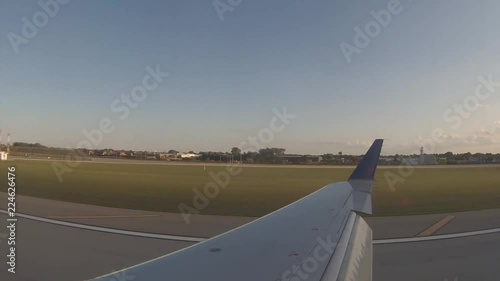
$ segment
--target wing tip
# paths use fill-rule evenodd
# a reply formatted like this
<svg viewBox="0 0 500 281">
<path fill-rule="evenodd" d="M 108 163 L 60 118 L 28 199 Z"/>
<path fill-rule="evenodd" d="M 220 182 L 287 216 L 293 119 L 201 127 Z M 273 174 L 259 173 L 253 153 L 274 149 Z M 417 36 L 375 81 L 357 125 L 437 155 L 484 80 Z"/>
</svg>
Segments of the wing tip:
<svg viewBox="0 0 500 281">
<path fill-rule="evenodd" d="M 366 153 L 350 177 L 348 181 L 355 180 L 373 180 L 377 166 L 383 144 L 384 139 L 376 139 Z"/>
</svg>

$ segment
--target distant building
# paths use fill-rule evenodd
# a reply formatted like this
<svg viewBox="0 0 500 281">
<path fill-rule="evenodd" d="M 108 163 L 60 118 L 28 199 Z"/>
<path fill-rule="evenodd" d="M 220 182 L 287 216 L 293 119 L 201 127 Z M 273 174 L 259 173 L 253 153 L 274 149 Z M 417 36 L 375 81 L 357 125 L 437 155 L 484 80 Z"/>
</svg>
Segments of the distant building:
<svg viewBox="0 0 500 281">
<path fill-rule="evenodd" d="M 6 152 L 0 151 L 0 161 L 3 160 L 8 160 L 8 153 Z"/>
<path fill-rule="evenodd" d="M 441 157 L 437 158 L 437 164 L 448 164 L 448 159 L 445 157 Z"/>
<path fill-rule="evenodd" d="M 437 163 L 437 159 L 435 155 L 431 154 L 424 154 L 424 150 L 422 146 L 420 150 L 420 155 L 419 164 L 422 165 L 434 165 Z"/>
<path fill-rule="evenodd" d="M 191 153 L 181 153 L 180 156 L 183 159 L 191 159 L 196 158 L 201 156 L 202 155 Z"/>
<path fill-rule="evenodd" d="M 316 164 L 322 162 L 323 158 L 322 156 L 311 155 L 307 155 L 306 158 L 306 163 L 310 164 L 314 163 Z"/>
<path fill-rule="evenodd" d="M 379 164 L 384 164 L 389 165 L 394 164 L 395 160 L 395 158 L 393 157 L 380 157 L 379 160 Z"/>
<path fill-rule="evenodd" d="M 419 164 L 422 165 L 433 165 L 437 164 L 437 159 L 435 155 L 425 154 L 421 154 L 419 160 Z"/>
<path fill-rule="evenodd" d="M 410 165 L 412 166 L 419 165 L 420 163 L 420 158 L 412 157 L 408 157 L 410 158 L 404 158 L 402 159 L 402 163 L 406 165 Z"/>
<path fill-rule="evenodd" d="M 421 148 L 419 157 L 411 157 L 402 159 L 402 163 L 409 165 L 433 165 L 437 164 L 437 157 L 433 154 L 425 154 L 422 146 Z"/>
<path fill-rule="evenodd" d="M 283 164 L 298 164 L 302 163 L 303 159 L 303 156 L 301 155 L 290 154 L 286 154 L 281 157 Z"/>
<path fill-rule="evenodd" d="M 153 160 L 157 159 L 156 156 L 156 154 L 152 153 L 147 153 L 145 157 L 145 159 L 149 160 Z"/>
<path fill-rule="evenodd" d="M 317 164 L 323 161 L 323 156 L 307 155 L 286 154 L 280 157 L 282 160 L 283 164 Z"/>
<path fill-rule="evenodd" d="M 470 164 L 479 164 L 483 163 L 483 159 L 481 157 L 471 156 L 468 160 Z"/>
</svg>

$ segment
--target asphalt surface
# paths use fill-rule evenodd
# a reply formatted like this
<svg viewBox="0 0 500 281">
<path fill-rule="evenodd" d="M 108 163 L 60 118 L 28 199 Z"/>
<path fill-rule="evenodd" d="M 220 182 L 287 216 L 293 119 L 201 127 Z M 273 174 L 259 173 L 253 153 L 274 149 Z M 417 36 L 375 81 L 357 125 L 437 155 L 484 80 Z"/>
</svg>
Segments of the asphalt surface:
<svg viewBox="0 0 500 281">
<path fill-rule="evenodd" d="M 401 280 L 410 281 L 496 281 L 500 280 L 500 234 L 494 234 L 481 236 L 426 242 L 384 245 L 374 245 L 374 281 L 397 281 Z"/>
<path fill-rule="evenodd" d="M 252 221 L 253 217 L 220 216 L 212 215 L 190 215 L 190 223 L 187 225 L 181 214 L 122 209 L 81 204 L 64 202 L 18 195 L 16 196 L 17 211 L 21 213 L 64 221 L 105 227 L 143 232 L 163 234 L 205 237 L 210 237 L 227 231 Z M 365 219 L 374 232 L 374 239 L 398 238 L 415 236 L 450 214 L 454 217 L 450 222 L 438 229 L 435 234 L 445 234 L 472 231 L 500 227 L 500 209 L 474 211 L 445 214 L 383 217 L 366 217 Z M 0 202 L 7 202 L 7 194 L 0 192 Z"/>
<path fill-rule="evenodd" d="M 140 238 L 122 235 L 117 235 L 60 226 L 23 219 L 19 219 L 17 223 L 16 240 L 16 274 L 8 273 L 7 256 L 9 247 L 5 238 L 1 238 L 0 249 L 0 281 L 60 281 L 85 280 L 136 264 L 188 246 L 193 243 Z M 5 222 L 6 216 L 1 214 L 0 221 Z M 117 281 L 132 281 L 130 280 L 123 280 L 117 279 Z M 3 234 L 7 233 L 3 229 Z"/>
<path fill-rule="evenodd" d="M 58 281 L 84 280 L 95 277 L 167 254 L 194 243 L 135 237 L 56 225 L 27 219 L 19 218 L 16 229 L 16 274 L 8 273 L 6 259 L 8 248 L 5 227 L 0 228 L 0 280 L 15 281 Z M 445 281 L 496 281 L 500 280 L 500 234 L 491 234 L 471 237 L 425 242 L 382 245 L 374 245 L 374 281 L 404 280 L 413 281 Z M 207 216 L 198 216 L 187 226 L 180 215 L 100 207 L 18 196 L 19 212 L 72 222 L 145 232 L 185 235 L 212 236 L 250 221 L 255 218 Z M 366 218 L 374 231 L 375 239 L 384 238 L 413 237 L 445 218 L 448 214 L 400 217 Z M 451 214 L 454 218 L 438 229 L 433 235 L 500 227 L 500 209 Z M 116 281 L 138 281 L 126 276 L 117 276 Z M 7 224 L 5 215 L 0 214 L 0 220 Z M 5 194 L 0 193 L 0 200 L 4 200 Z"/>
<path fill-rule="evenodd" d="M 17 212 L 25 214 L 71 222 L 121 229 L 154 233 L 194 236 L 209 237 L 222 233 L 254 220 L 256 218 L 241 217 L 202 215 L 194 215 L 190 217 L 190 223 L 187 225 L 181 214 L 122 209 L 81 204 L 57 201 L 18 195 L 16 196 Z M 7 202 L 7 194 L 0 192 L 0 202 Z M 0 205 L 0 209 L 4 208 Z"/>
</svg>

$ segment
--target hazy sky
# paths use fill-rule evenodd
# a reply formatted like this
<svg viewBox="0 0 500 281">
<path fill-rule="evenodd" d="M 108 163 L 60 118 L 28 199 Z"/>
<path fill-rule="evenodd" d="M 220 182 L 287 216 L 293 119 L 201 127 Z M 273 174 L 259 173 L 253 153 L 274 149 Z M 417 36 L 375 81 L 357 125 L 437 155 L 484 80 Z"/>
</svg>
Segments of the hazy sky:
<svg viewBox="0 0 500 281">
<path fill-rule="evenodd" d="M 483 85 L 477 77 L 500 82 L 500 1 L 400 1 L 339 1 L 243 0 L 238 6 L 227 6 L 228 0 L 220 0 L 216 6 L 229 11 L 218 13 L 212 1 L 71 1 L 56 8 L 51 1 L 41 0 L 49 3 L 49 17 L 37 1 L 2 1 L 0 17 L 1 48 L 0 53 L 0 129 L 11 132 L 13 141 L 39 142 L 51 146 L 74 147 L 88 139 L 82 132 L 98 129 L 101 120 L 108 118 L 115 130 L 106 133 L 92 146 L 142 150 L 216 150 L 227 151 L 253 136 L 264 147 L 283 147 L 292 153 L 363 153 L 374 138 L 387 138 L 384 153 L 410 153 L 418 149 L 415 139 L 427 139 L 439 127 L 444 135 L 434 149 L 438 152 L 500 152 L 500 84 Z M 125 115 L 121 98 L 143 84 L 148 67 L 170 73 L 160 84 L 149 78 L 148 85 L 157 84 L 135 108 L 126 105 L 130 113 Z M 284 128 L 278 120 L 279 129 L 266 144 L 259 140 L 259 134 L 268 138 L 274 108 L 281 111 L 284 107 L 295 116 Z M 374 16 L 370 13 L 388 9 L 392 7 L 391 19 L 374 24 Z M 340 46 L 342 42 L 356 50 L 347 61 Z M 367 23 L 373 37 L 365 37 L 354 30 L 357 26 L 364 34 Z M 468 103 L 461 116 L 453 106 Z M 473 95 L 479 86 L 480 99 Z"/>
</svg>

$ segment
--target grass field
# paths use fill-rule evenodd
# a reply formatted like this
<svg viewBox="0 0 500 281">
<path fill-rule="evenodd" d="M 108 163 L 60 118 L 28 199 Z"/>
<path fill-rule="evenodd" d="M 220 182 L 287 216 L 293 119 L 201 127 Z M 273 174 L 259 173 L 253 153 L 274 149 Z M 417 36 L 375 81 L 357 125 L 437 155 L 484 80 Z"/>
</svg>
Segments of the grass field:
<svg viewBox="0 0 500 281">
<path fill-rule="evenodd" d="M 64 182 L 59 182 L 49 161 L 1 161 L 0 167 L 1 192 L 7 192 L 7 166 L 12 165 L 16 166 L 17 194 L 66 201 L 124 208 L 174 212 L 179 212 L 178 206 L 181 202 L 193 207 L 194 187 L 202 191 L 206 183 L 215 182 L 208 173 L 226 170 L 224 166 L 189 166 L 124 164 L 94 163 L 81 163 L 73 172 L 64 174 Z M 393 172 L 397 174 L 397 169 L 379 169 L 373 197 L 375 215 L 395 215 L 450 212 L 500 207 L 500 169 L 496 167 L 486 167 L 470 168 L 458 167 L 442 169 L 419 168 L 402 183 L 396 184 L 394 192 L 390 189 L 384 176 L 385 172 Z M 231 176 L 229 184 L 199 213 L 208 214 L 251 216 L 261 216 L 292 202 L 316 190 L 329 183 L 346 180 L 352 171 L 351 169 L 321 168 L 273 168 L 243 167 L 239 175 Z M 22 213 L 22 206 L 17 210 Z"/>
</svg>

